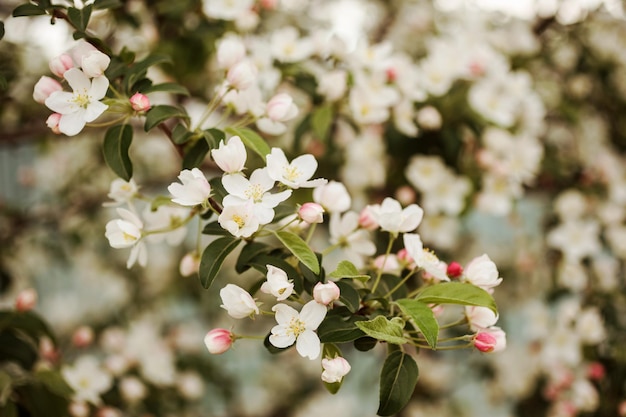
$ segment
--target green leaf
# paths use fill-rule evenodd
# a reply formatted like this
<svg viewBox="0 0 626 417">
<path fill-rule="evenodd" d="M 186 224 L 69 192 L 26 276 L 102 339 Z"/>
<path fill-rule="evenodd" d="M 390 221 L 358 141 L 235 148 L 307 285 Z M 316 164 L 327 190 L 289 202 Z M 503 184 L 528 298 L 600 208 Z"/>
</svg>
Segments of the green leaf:
<svg viewBox="0 0 626 417">
<path fill-rule="evenodd" d="M 403 337 L 403 327 L 402 319 L 395 317 L 390 320 L 383 316 L 378 316 L 371 320 L 358 322 L 356 324 L 358 328 L 368 335 L 376 339 L 390 343 L 401 345 L 407 343 L 407 339 Z"/>
<path fill-rule="evenodd" d="M 103 144 L 103 151 L 105 160 L 107 164 L 118 176 L 126 181 L 131 179 L 133 172 L 132 163 L 129 157 L 128 151 L 132 141 L 133 135 L 132 127 L 127 124 L 110 127 L 106 132 Z"/>
<path fill-rule="evenodd" d="M 12 379 L 10 375 L 4 371 L 0 369 L 0 410 L 6 405 L 7 401 L 10 396 L 12 392 Z"/>
<path fill-rule="evenodd" d="M 80 9 L 73 7 L 68 7 L 67 12 L 68 20 L 74 25 L 77 30 L 81 32 L 85 32 L 88 25 L 92 10 L 92 5 L 87 5 Z"/>
<path fill-rule="evenodd" d="M 447 282 L 434 285 L 426 288 L 417 295 L 415 299 L 427 304 L 454 304 L 487 307 L 497 314 L 497 309 L 496 304 L 492 296 L 486 291 L 469 283 L 451 282 Z"/>
<path fill-rule="evenodd" d="M 204 136 L 196 141 L 190 148 L 186 149 L 185 154 L 183 158 L 182 165 L 183 169 L 191 169 L 200 166 L 203 162 L 206 156 L 210 149 L 207 141 Z"/>
<path fill-rule="evenodd" d="M 13 17 L 27 16 L 44 15 L 47 13 L 45 9 L 37 5 L 31 3 L 27 3 L 16 7 L 13 11 L 12 14 Z"/>
<path fill-rule="evenodd" d="M 291 232 L 283 230 L 284 231 L 276 231 L 275 234 L 281 242 L 291 253 L 314 273 L 319 275 L 320 271 L 320 266 L 317 257 L 304 240 L 299 236 Z"/>
<path fill-rule="evenodd" d="M 186 112 L 182 109 L 178 107 L 167 105 L 158 105 L 151 108 L 146 114 L 146 118 L 144 128 L 146 132 L 158 125 L 171 118 L 177 118 L 188 119 L 189 117 Z"/>
<path fill-rule="evenodd" d="M 183 86 L 179 84 L 175 83 L 163 83 L 159 84 L 153 85 L 142 90 L 138 90 L 145 94 L 157 92 L 164 92 L 181 95 L 188 96 L 190 95 L 189 91 Z"/>
<path fill-rule="evenodd" d="M 251 129 L 245 128 L 227 128 L 226 132 L 240 137 L 245 146 L 252 150 L 262 157 L 264 162 L 266 157 L 271 151 L 270 147 L 264 139 Z"/>
<path fill-rule="evenodd" d="M 16 389 L 19 398 L 24 399 L 23 403 L 29 412 L 27 415 L 34 417 L 66 416 L 69 404 L 69 398 L 62 397 L 48 390 L 43 384 L 37 383 L 22 386 Z"/>
<path fill-rule="evenodd" d="M 438 337 L 439 325 L 431 308 L 426 304 L 417 300 L 407 299 L 401 299 L 396 301 L 396 303 L 404 314 L 410 318 L 422 334 L 428 343 L 433 349 L 436 348 Z"/>
<path fill-rule="evenodd" d="M 0 417 L 18 417 L 18 412 L 14 402 L 9 402 L 4 405 L 0 402 Z"/>
<path fill-rule="evenodd" d="M 374 348 L 378 342 L 378 340 L 374 338 L 367 336 L 356 339 L 354 342 L 354 346 L 358 351 L 362 351 L 363 352 L 368 351 Z"/>
<path fill-rule="evenodd" d="M 93 8 L 97 10 L 110 9 L 117 8 L 123 6 L 122 2 L 119 0 L 96 0 L 93 4 Z"/>
<path fill-rule="evenodd" d="M 246 244 L 242 249 L 237 260 L 235 268 L 236 272 L 241 273 L 245 272 L 250 267 L 250 263 L 256 256 L 268 253 L 273 249 L 269 245 L 259 242 L 251 241 L 246 243 Z"/>
<path fill-rule="evenodd" d="M 129 91 L 134 84 L 139 80 L 145 77 L 148 68 L 157 64 L 166 63 L 172 62 L 169 56 L 162 54 L 151 54 L 144 59 L 134 64 L 130 67 L 126 73 L 126 77 L 124 80 L 124 90 L 130 94 L 132 94 L 136 91 Z"/>
<path fill-rule="evenodd" d="M 46 322 L 37 314 L 32 311 L 25 312 L 9 311 L 0 311 L 0 332 L 7 330 L 16 330 L 37 342 L 43 336 L 47 336 L 54 342 L 56 341 L 56 337 Z"/>
<path fill-rule="evenodd" d="M 4 37 L 5 33 L 5 31 L 4 22 L 0 21 L 0 40 Z"/>
<path fill-rule="evenodd" d="M 63 378 L 58 372 L 50 370 L 43 369 L 36 371 L 35 378 L 40 381 L 43 385 L 47 387 L 49 391 L 62 397 L 69 397 L 74 391 L 66 382 Z"/>
<path fill-rule="evenodd" d="M 21 337 L 17 332 L 11 331 L 0 332 L 0 357 L 3 361 L 16 362 L 24 369 L 30 369 L 38 359 L 37 345 L 32 341 L 25 337 Z"/>
<path fill-rule="evenodd" d="M 333 278 L 339 278 L 337 279 L 346 278 L 355 279 L 360 281 L 365 282 L 370 279 L 370 276 L 359 273 L 358 269 L 351 262 L 344 260 L 339 263 L 336 270 L 330 273 L 329 276 Z"/>
<path fill-rule="evenodd" d="M 341 301 L 352 313 L 356 313 L 360 308 L 360 297 L 358 292 L 348 281 L 339 280 L 334 283 L 339 287 L 340 291 L 340 296 L 339 301 Z"/>
<path fill-rule="evenodd" d="M 217 148 L 219 145 L 220 141 L 225 141 L 226 137 L 224 132 L 216 128 L 209 128 L 211 129 L 206 129 L 204 132 L 205 136 L 207 139 L 212 148 Z"/>
<path fill-rule="evenodd" d="M 185 126 L 179 123 L 175 125 L 175 126 L 172 130 L 172 141 L 176 144 L 183 144 L 189 141 L 194 135 L 194 133 L 189 131 Z"/>
<path fill-rule="evenodd" d="M 238 246 L 240 240 L 232 237 L 222 237 L 210 243 L 205 249 L 202 254 L 199 271 L 200 280 L 202 285 L 205 289 L 209 288 L 215 278 L 227 256 Z"/>
<path fill-rule="evenodd" d="M 357 327 L 356 323 L 365 320 L 363 317 L 353 316 L 346 320 L 340 316 L 336 315 L 330 315 L 330 312 L 317 329 L 317 333 L 322 343 L 339 343 L 350 342 L 363 337 L 365 334 Z"/>
<path fill-rule="evenodd" d="M 418 377 L 418 367 L 414 360 L 411 356 L 400 351 L 394 351 L 388 355 L 384 363 L 381 373 L 379 408 L 377 414 L 381 416 L 390 416 L 397 413 L 407 404 L 411 397 L 415 388 Z"/>
<path fill-rule="evenodd" d="M 202 231 L 202 234 L 210 235 L 227 236 L 232 236 L 232 234 L 221 226 L 218 221 L 214 221 L 209 223 L 205 225 Z"/>
<path fill-rule="evenodd" d="M 313 112 L 311 122 L 312 127 L 315 134 L 320 140 L 325 140 L 327 137 L 331 127 L 333 120 L 333 110 L 331 105 L 325 105 L 318 108 Z"/>
</svg>

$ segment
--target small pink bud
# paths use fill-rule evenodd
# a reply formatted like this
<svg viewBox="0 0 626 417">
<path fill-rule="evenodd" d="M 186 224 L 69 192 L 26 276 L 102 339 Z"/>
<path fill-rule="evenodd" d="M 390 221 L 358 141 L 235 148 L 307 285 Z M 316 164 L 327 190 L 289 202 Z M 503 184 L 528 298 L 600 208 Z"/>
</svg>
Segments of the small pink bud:
<svg viewBox="0 0 626 417">
<path fill-rule="evenodd" d="M 599 362 L 592 362 L 589 366 L 587 370 L 587 374 L 590 379 L 598 381 L 603 379 L 606 373 L 604 366 Z"/>
<path fill-rule="evenodd" d="M 63 78 L 64 73 L 69 69 L 74 68 L 74 63 L 72 57 L 68 54 L 64 53 L 52 59 L 49 63 L 49 67 L 52 73 L 57 76 Z"/>
<path fill-rule="evenodd" d="M 62 115 L 58 113 L 53 113 L 48 117 L 46 121 L 46 125 L 50 128 L 52 132 L 56 134 L 60 134 L 59 124 L 61 119 Z"/>
<path fill-rule="evenodd" d="M 122 417 L 122 415 L 121 411 L 116 408 L 110 407 L 111 406 L 106 406 L 104 407 L 99 409 L 96 415 L 96 417 Z"/>
<path fill-rule="evenodd" d="M 194 251 L 185 255 L 181 260 L 179 267 L 179 271 L 181 275 L 186 277 L 198 273 L 200 264 L 200 257 L 197 252 Z"/>
<path fill-rule="evenodd" d="M 285 93 L 281 93 L 272 97 L 268 102 L 266 106 L 266 113 L 269 118 L 274 121 L 281 122 L 287 121 L 294 118 L 298 114 L 298 110 L 293 101 L 292 97 Z"/>
<path fill-rule="evenodd" d="M 39 344 L 39 352 L 41 357 L 50 362 L 56 362 L 60 355 L 60 352 L 56 348 L 54 344 L 50 338 L 45 336 L 40 339 Z"/>
<path fill-rule="evenodd" d="M 20 292 L 16 298 L 15 307 L 17 311 L 24 312 L 28 311 L 34 308 L 37 302 L 38 297 L 37 293 L 34 289 L 30 288 Z"/>
<path fill-rule="evenodd" d="M 380 255 L 374 259 L 373 265 L 377 270 L 381 270 L 387 273 L 398 273 L 400 269 L 400 264 L 397 257 L 392 254 L 387 255 Z"/>
<path fill-rule="evenodd" d="M 88 326 L 81 326 L 73 333 L 72 338 L 72 342 L 74 346 L 81 348 L 86 347 L 92 344 L 94 339 L 94 333 L 92 328 Z"/>
<path fill-rule="evenodd" d="M 315 223 L 323 223 L 323 214 L 325 211 L 321 205 L 316 203 L 309 202 L 304 204 L 299 208 L 298 213 L 299 217 L 305 222 L 310 224 Z"/>
<path fill-rule="evenodd" d="M 351 366 L 345 358 L 341 357 L 336 357 L 332 359 L 328 358 L 322 359 L 322 365 L 323 371 L 321 375 L 321 379 L 325 382 L 330 383 L 335 383 L 340 382 L 347 373 L 351 370 Z"/>
<path fill-rule="evenodd" d="M 626 417 L 626 400 L 624 400 L 620 402 L 618 406 L 618 412 L 620 417 Z"/>
<path fill-rule="evenodd" d="M 271 10 L 276 8 L 278 4 L 278 0 L 261 0 L 260 3 L 261 7 L 266 9 Z"/>
<path fill-rule="evenodd" d="M 379 225 L 376 219 L 368 206 L 365 206 L 361 211 L 359 217 L 359 226 L 364 229 L 369 230 L 373 230 L 378 229 Z"/>
<path fill-rule="evenodd" d="M 390 67 L 385 70 L 385 71 L 387 79 L 388 82 L 393 83 L 397 78 L 397 71 L 395 68 L 391 67 Z"/>
<path fill-rule="evenodd" d="M 325 284 L 318 282 L 315 286 L 313 290 L 313 296 L 316 302 L 324 305 L 328 305 L 334 301 L 339 299 L 340 295 L 340 289 L 334 282 L 330 281 Z"/>
<path fill-rule="evenodd" d="M 33 94 L 33 98 L 37 103 L 43 104 L 48 97 L 53 93 L 57 91 L 62 91 L 63 89 L 62 85 L 56 80 L 50 77 L 42 76 L 36 84 L 35 83 Z"/>
<path fill-rule="evenodd" d="M 137 92 L 129 99 L 131 106 L 133 110 L 139 112 L 143 112 L 147 111 L 151 108 L 151 104 L 149 98 L 145 95 Z"/>
<path fill-rule="evenodd" d="M 237 90 L 245 90 L 253 85 L 257 78 L 257 68 L 250 60 L 243 60 L 232 66 L 228 71 L 226 78 L 227 78 L 228 84 Z"/>
<path fill-rule="evenodd" d="M 69 412 L 72 417 L 88 417 L 90 413 L 90 408 L 88 404 L 84 402 L 74 402 L 70 404 L 69 408 Z"/>
<path fill-rule="evenodd" d="M 217 328 L 208 332 L 204 338 L 204 342 L 208 350 L 212 354 L 221 354 L 229 350 L 232 345 L 234 341 L 234 337 L 233 333 L 228 330 L 221 328 Z"/>
<path fill-rule="evenodd" d="M 474 341 L 474 345 L 479 351 L 484 352 L 492 352 L 495 348 L 497 342 L 495 337 L 489 333 L 485 332 L 481 332 L 476 335 Z"/>
<path fill-rule="evenodd" d="M 453 278 L 457 278 L 461 276 L 463 272 L 463 268 L 459 263 L 455 262 L 451 262 L 448 266 L 446 272 L 448 276 Z"/>
<path fill-rule="evenodd" d="M 416 199 L 416 193 L 414 189 L 409 186 L 402 186 L 397 189 L 395 193 L 395 198 L 404 206 L 411 205 L 409 204 L 415 203 Z"/>
</svg>

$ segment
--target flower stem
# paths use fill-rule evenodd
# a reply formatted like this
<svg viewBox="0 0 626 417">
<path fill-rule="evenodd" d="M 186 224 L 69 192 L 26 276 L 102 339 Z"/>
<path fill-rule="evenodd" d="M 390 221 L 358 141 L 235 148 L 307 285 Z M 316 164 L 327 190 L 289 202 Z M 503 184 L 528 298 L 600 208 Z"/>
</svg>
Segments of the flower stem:
<svg viewBox="0 0 626 417">
<path fill-rule="evenodd" d="M 395 236 L 391 233 L 390 236 L 386 252 L 385 253 L 383 260 L 383 266 L 384 266 L 392 248 L 392 246 L 395 240 Z M 380 282 L 382 276 L 383 270 L 383 268 L 380 268 L 377 274 L 377 276 L 371 291 L 374 294 Z"/>
<path fill-rule="evenodd" d="M 412 270 L 395 286 L 386 294 L 385 294 L 384 298 L 388 298 L 403 285 L 405 284 L 408 279 L 412 276 L 415 271 L 416 270 Z"/>
</svg>

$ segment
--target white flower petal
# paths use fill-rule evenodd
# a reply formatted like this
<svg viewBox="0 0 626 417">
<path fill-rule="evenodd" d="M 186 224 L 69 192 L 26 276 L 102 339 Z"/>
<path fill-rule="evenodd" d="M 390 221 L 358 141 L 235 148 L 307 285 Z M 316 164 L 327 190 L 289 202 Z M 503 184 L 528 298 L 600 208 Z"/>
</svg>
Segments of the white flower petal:
<svg viewBox="0 0 626 417">
<path fill-rule="evenodd" d="M 313 360 L 319 357 L 321 349 L 320 340 L 316 333 L 311 330 L 306 330 L 298 336 L 296 343 L 296 349 L 302 357 L 307 357 L 312 360 Z"/>
<path fill-rule="evenodd" d="M 105 97 L 107 91 L 109 86 L 109 80 L 103 76 L 93 78 L 89 92 L 89 94 L 93 100 L 99 100 Z"/>
<path fill-rule="evenodd" d="M 80 69 L 76 68 L 71 68 L 65 72 L 63 76 L 67 81 L 70 87 L 76 92 L 83 94 L 87 93 L 91 88 L 91 83 L 89 79 Z M 107 81 L 107 88 L 108 86 L 108 79 Z"/>
<path fill-rule="evenodd" d="M 276 326 L 272 329 L 272 333 L 269 337 L 269 340 L 272 345 L 278 348 L 285 348 L 292 345 L 296 340 L 295 336 L 291 335 L 292 334 L 287 334 L 282 326 Z"/>
<path fill-rule="evenodd" d="M 298 317 L 298 312 L 291 307 L 285 304 L 277 304 L 272 307 L 272 311 L 276 312 L 275 319 L 279 325 L 287 325 L 293 319 Z"/>
<path fill-rule="evenodd" d="M 62 115 L 72 113 L 76 111 L 79 107 L 73 100 L 74 96 L 72 93 L 61 91 L 56 91 L 51 94 L 45 101 L 45 105 L 51 110 Z"/>
<path fill-rule="evenodd" d="M 84 114 L 84 118 L 87 123 L 91 122 L 98 118 L 103 113 L 108 109 L 108 106 L 98 101 L 92 101 L 88 106 Z"/>
<path fill-rule="evenodd" d="M 305 304 L 301 311 L 299 316 L 301 320 L 305 323 L 306 328 L 310 330 L 315 330 L 321 323 L 325 317 L 327 312 L 327 307 L 313 300 Z"/>
<path fill-rule="evenodd" d="M 59 130 L 63 133 L 68 136 L 73 136 L 79 133 L 84 127 L 86 123 L 84 116 L 84 110 L 81 109 L 75 112 L 67 114 L 63 114 L 59 122 Z"/>
</svg>

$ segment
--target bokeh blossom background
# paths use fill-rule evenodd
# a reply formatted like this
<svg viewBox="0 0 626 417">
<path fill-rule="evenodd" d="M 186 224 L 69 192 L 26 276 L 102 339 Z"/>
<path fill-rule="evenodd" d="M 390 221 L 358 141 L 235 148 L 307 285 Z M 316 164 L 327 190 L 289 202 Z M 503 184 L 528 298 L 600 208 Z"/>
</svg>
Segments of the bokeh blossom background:
<svg viewBox="0 0 626 417">
<path fill-rule="evenodd" d="M 127 47 L 141 55 L 154 50 L 174 55 L 174 64 L 150 71 L 153 79 L 181 81 L 196 97 L 210 98 L 216 77 L 216 45 L 232 37 L 244 42 L 259 72 L 259 95 L 278 88 L 294 97 L 299 116 L 282 124 L 258 123 L 257 128 L 269 135 L 272 146 L 316 155 L 321 176 L 345 184 L 356 211 L 389 195 L 406 205 L 417 202 L 425 211 L 418 230 L 424 243 L 462 264 L 485 252 L 495 261 L 503 280 L 495 295 L 500 311 L 499 325 L 507 332 L 507 349 L 487 356 L 476 351 L 430 352 L 419 354 L 420 375 L 413 399 L 400 416 L 607 416 L 626 416 L 626 295 L 625 289 L 626 227 L 626 26 L 623 3 L 618 0 L 438 0 L 337 0 L 219 1 L 128 1 L 118 10 L 95 15 L 89 26 L 117 50 Z M 330 396 L 319 384 L 320 364 L 302 360 L 294 350 L 276 357 L 252 341 L 239 342 L 222 356 L 211 356 L 202 342 L 208 329 L 234 326 L 214 292 L 203 291 L 196 278 L 181 275 L 180 262 L 197 237 L 187 233 L 148 243 L 146 267 L 126 268 L 128 253 L 110 248 L 104 227 L 117 213 L 106 204 L 114 176 L 103 162 L 100 146 L 102 132 L 87 129 L 75 137 L 55 136 L 46 126 L 47 110 L 33 100 L 33 86 L 48 69 L 48 61 L 75 45 L 69 29 L 61 20 L 51 26 L 49 17 L 9 18 L 18 1 L 3 1 L 0 10 L 6 33 L 0 44 L 0 203 L 0 306 L 12 309 L 23 290 L 36 289 L 36 309 L 59 335 L 65 378 L 85 385 L 81 399 L 101 406 L 100 416 L 374 416 L 376 411 L 379 369 L 384 353 L 345 352 L 352 369 L 339 394 Z M 180 160 L 170 143 L 151 132 L 136 137 L 131 152 L 143 193 L 159 194 L 180 174 Z M 310 133 L 311 120 L 333 114 L 326 131 Z M 179 103 L 198 118 L 205 104 L 196 98 Z M 233 283 L 250 280 L 227 263 L 222 270 Z M 230 100 L 234 112 L 244 114 L 253 98 Z M 171 96 L 153 93 L 151 103 L 170 104 Z M 144 220 L 158 226 L 163 220 L 149 211 Z M 363 253 L 344 253 L 357 263 Z M 86 415 L 77 405 L 70 415 Z"/>
</svg>

